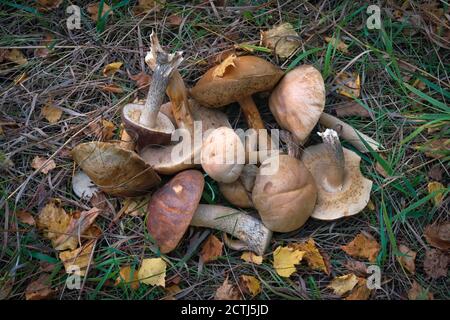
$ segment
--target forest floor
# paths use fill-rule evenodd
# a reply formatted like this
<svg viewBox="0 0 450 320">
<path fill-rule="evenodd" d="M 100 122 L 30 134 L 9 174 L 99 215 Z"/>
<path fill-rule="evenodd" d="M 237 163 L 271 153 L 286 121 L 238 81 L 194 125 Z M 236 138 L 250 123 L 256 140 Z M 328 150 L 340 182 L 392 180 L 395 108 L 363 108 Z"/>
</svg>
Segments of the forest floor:
<svg viewBox="0 0 450 320">
<path fill-rule="evenodd" d="M 442 1 L 396 1 L 385 1 L 381 8 L 381 29 L 367 29 L 367 5 L 354 1 L 172 1 L 139 15 L 135 13 L 136 0 L 111 1 L 113 13 L 94 22 L 87 11 L 88 1 L 77 1 L 82 13 L 80 29 L 68 30 L 66 9 L 71 3 L 65 0 L 56 8 L 44 12 L 15 0 L 0 0 L 0 114 L 0 297 L 24 299 L 29 285 L 43 274 L 49 275 L 48 285 L 57 299 L 161 299 L 169 294 L 163 287 L 142 285 L 134 291 L 129 285 L 113 286 L 122 265 L 130 265 L 137 270 L 142 259 L 163 256 L 167 264 L 166 287 L 177 285 L 173 296 L 179 299 L 212 299 L 225 278 L 240 291 L 240 275 L 253 275 L 259 280 L 262 289 L 256 299 L 341 299 L 328 286 L 333 278 L 362 270 L 351 270 L 348 261 L 361 261 L 365 267 L 375 263 L 381 270 L 381 288 L 370 292 L 370 299 L 408 299 L 408 293 L 415 282 L 423 288 L 422 298 L 432 293 L 435 299 L 450 299 L 449 271 L 438 277 L 424 267 L 427 253 L 433 248 L 424 237 L 425 226 L 448 221 L 449 146 L 450 50 L 449 6 Z M 300 229 L 289 233 L 275 234 L 261 265 L 242 261 L 240 252 L 224 247 L 221 257 L 206 264 L 198 262 L 203 240 L 211 233 L 222 239 L 222 233 L 191 227 L 177 250 L 162 256 L 146 232 L 145 216 L 124 214 L 115 220 L 124 204 L 124 199 L 106 195 L 107 205 L 95 222 L 103 232 L 98 236 L 80 291 L 66 288 L 67 274 L 57 252 L 36 226 L 30 225 L 17 213 L 26 211 L 35 219 L 51 198 L 58 198 L 68 214 L 92 208 L 93 203 L 79 199 L 73 192 L 71 180 L 76 167 L 68 151 L 81 142 L 103 139 L 120 139 L 120 106 L 146 95 L 129 76 L 143 72 L 152 74 L 144 61 L 153 29 L 168 51 L 183 50 L 184 60 L 179 69 L 188 87 L 192 87 L 203 73 L 222 59 L 225 53 L 232 51 L 260 56 L 287 71 L 301 64 L 311 64 L 321 71 L 326 87 L 325 111 L 334 114 L 383 145 L 381 152 L 360 153 L 344 140 L 344 146 L 361 154 L 361 171 L 373 184 L 370 205 L 356 216 L 329 222 L 311 219 Z M 288 278 L 279 276 L 273 266 L 273 251 L 279 246 L 303 241 L 311 237 L 330 264 L 329 274 L 309 268 L 304 262 L 297 265 L 297 271 Z M 290 22 L 298 34 L 299 47 L 289 58 L 280 60 L 272 50 L 260 45 L 260 33 L 284 22 Z M 354 239 L 361 232 L 371 235 L 381 246 L 375 262 L 351 257 L 340 248 Z M 344 70 L 360 77 L 360 96 L 354 99 L 342 96 L 336 83 L 336 75 Z M 268 107 L 268 94 L 259 94 L 254 97 L 267 128 L 279 128 Z M 227 205 L 214 181 L 208 177 L 202 202 Z M 411 273 L 398 262 L 401 244 L 416 252 L 415 271 Z M 36 156 L 55 161 L 56 167 L 45 175 L 31 166 Z M 237 104 L 225 110 L 234 128 L 246 126 Z M 113 76 L 104 76 L 102 71 L 106 65 L 117 61 L 124 63 Z M 49 105 L 57 109 L 56 120 L 49 122 L 42 110 Z M 431 182 L 441 183 L 444 189 L 429 193 Z M 19 59 L 3 54 L 14 49 L 22 53 Z M 342 47 L 326 41 L 326 37 L 340 39 Z M 321 141 L 313 134 L 304 147 Z M 342 115 L 340 107 L 350 105 L 350 114 Z M 439 252 L 445 256 L 443 269 L 447 270 L 448 253 Z M 244 299 L 252 299 L 251 295 L 241 294 Z M 110 122 L 114 131 L 107 133 Z"/>
</svg>

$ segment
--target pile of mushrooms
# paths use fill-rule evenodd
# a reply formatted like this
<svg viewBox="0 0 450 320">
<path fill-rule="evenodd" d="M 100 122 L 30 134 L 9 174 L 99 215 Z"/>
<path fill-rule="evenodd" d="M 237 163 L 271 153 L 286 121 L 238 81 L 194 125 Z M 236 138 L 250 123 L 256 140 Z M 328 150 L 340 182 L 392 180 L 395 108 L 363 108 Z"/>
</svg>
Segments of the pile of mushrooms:
<svg viewBox="0 0 450 320">
<path fill-rule="evenodd" d="M 367 145 L 376 150 L 381 147 L 373 140 L 332 116 L 324 113 L 325 101 L 325 86 L 320 72 L 310 65 L 299 66 L 285 74 L 277 67 L 264 59 L 253 56 L 232 56 L 205 73 L 189 92 L 177 68 L 183 60 L 181 51 L 169 55 L 160 45 L 156 35 L 151 33 L 151 49 L 145 60 L 154 74 L 145 102 L 125 104 L 122 109 L 122 120 L 126 142 L 89 142 L 78 145 L 72 151 L 73 159 L 98 187 L 105 192 L 116 196 L 131 197 L 152 193 L 147 210 L 147 231 L 163 253 L 169 253 L 180 244 L 189 226 L 217 229 L 236 239 L 225 238 L 225 243 L 235 250 L 250 250 L 262 256 L 270 245 L 272 232 L 292 232 L 302 227 L 310 217 L 323 220 L 332 220 L 353 215 L 363 210 L 369 200 L 372 183 L 362 175 L 359 167 L 361 158 L 354 152 L 341 146 L 339 135 L 362 152 L 367 152 Z M 287 152 L 276 147 L 264 156 L 258 156 L 256 163 L 250 161 L 250 153 L 262 147 L 239 135 L 232 129 L 226 115 L 218 109 L 238 101 L 250 129 L 266 129 L 252 95 L 258 92 L 272 90 L 268 106 L 279 126 L 288 131 L 291 142 Z M 223 197 L 230 205 L 224 206 L 201 203 L 206 175 L 215 180 Z M 309 136 L 318 123 L 328 129 L 319 134 L 323 140 L 322 144 L 306 146 Z M 172 176 L 168 182 L 155 191 L 161 180 L 160 175 Z M 200 134 L 200 141 L 191 141 L 194 134 Z M 171 102 L 163 104 L 166 94 Z M 201 121 L 202 128 L 197 128 L 196 121 Z"/>
</svg>

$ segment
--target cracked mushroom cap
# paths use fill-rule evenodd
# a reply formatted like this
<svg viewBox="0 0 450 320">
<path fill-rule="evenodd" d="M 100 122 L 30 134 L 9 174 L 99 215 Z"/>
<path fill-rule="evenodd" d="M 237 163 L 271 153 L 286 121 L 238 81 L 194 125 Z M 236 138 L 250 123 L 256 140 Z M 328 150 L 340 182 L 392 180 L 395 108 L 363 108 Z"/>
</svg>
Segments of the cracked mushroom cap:
<svg viewBox="0 0 450 320">
<path fill-rule="evenodd" d="M 235 132 L 234 130 L 228 127 L 221 127 L 212 131 L 208 136 L 203 143 L 201 153 L 201 160 L 204 171 L 213 179 L 219 182 L 228 183 L 232 183 L 238 179 L 244 167 L 245 159 L 245 151 L 244 146 L 239 136 Z"/>
<path fill-rule="evenodd" d="M 204 186 L 204 180 L 203 175 L 200 171 L 194 170 L 187 170 L 178 174 L 174 177 L 153 195 L 148 206 L 147 229 L 158 245 L 162 253 L 167 253 L 175 249 L 189 226 L 200 201 Z"/>
<path fill-rule="evenodd" d="M 71 152 L 73 159 L 99 188 L 105 192 L 115 196 L 132 197 L 146 194 L 153 187 L 160 183 L 160 179 L 150 166 L 146 164 L 135 152 L 121 148 L 118 144 L 103 142 L 89 142 L 77 145 Z"/>
<path fill-rule="evenodd" d="M 303 225 L 311 215 L 315 206 L 317 197 L 317 189 L 314 180 L 312 176 L 302 161 L 285 154 L 266 159 L 260 166 L 253 190 L 252 197 L 255 208 L 258 210 L 264 224 L 273 231 L 278 232 L 289 232 L 297 229 Z M 270 174 L 264 174 L 263 169 L 273 165 L 278 157 L 279 162 L 278 166 L 278 170 Z"/>
<path fill-rule="evenodd" d="M 222 65 L 216 66 L 207 71 L 191 90 L 192 95 L 200 104 L 211 108 L 215 108 L 236 102 L 245 97 L 260 92 L 270 90 L 273 88 L 282 76 L 283 72 L 277 67 L 271 63 L 261 58 L 254 56 L 241 56 L 235 58 L 229 66 L 222 72 L 218 72 Z"/>
<path fill-rule="evenodd" d="M 273 91 L 269 99 L 269 107 L 277 122 L 281 127 L 291 132 L 298 143 L 303 143 L 309 135 L 318 121 L 324 109 L 325 101 L 325 90 L 324 81 L 320 72 L 311 65 L 302 65 L 288 72 Z"/>
<path fill-rule="evenodd" d="M 372 186 L 372 181 L 365 178 L 360 171 L 360 162 L 361 158 L 354 152 L 342 147 L 345 161 L 342 187 L 333 187 L 333 183 L 334 177 L 330 177 L 331 171 L 326 169 L 334 165 L 335 161 L 330 155 L 325 144 L 322 144 L 311 146 L 305 149 L 301 159 L 313 176 L 317 186 L 318 192 L 318 201 L 311 217 L 322 220 L 333 220 L 356 214 L 363 210 L 366 206 L 370 198 L 370 194 Z"/>
</svg>

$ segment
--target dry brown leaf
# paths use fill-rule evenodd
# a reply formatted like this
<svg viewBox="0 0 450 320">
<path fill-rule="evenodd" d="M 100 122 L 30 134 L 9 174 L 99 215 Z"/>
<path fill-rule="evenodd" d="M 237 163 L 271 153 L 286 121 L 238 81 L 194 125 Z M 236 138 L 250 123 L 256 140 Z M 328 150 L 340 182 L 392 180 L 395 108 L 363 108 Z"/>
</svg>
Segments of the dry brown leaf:
<svg viewBox="0 0 450 320">
<path fill-rule="evenodd" d="M 222 255 L 222 253 L 223 243 L 214 235 L 212 233 L 204 243 L 201 250 L 200 254 L 200 258 L 203 263 L 207 263 L 215 260 Z"/>
<path fill-rule="evenodd" d="M 397 255 L 397 259 L 400 264 L 411 274 L 415 274 L 415 260 L 417 253 L 406 246 L 407 245 L 400 244 L 398 248 L 401 254 L 404 254 L 402 255 Z"/>
<path fill-rule="evenodd" d="M 183 18 L 175 14 L 173 14 L 166 18 L 166 20 L 167 24 L 173 26 L 178 26 L 182 24 Z"/>
<path fill-rule="evenodd" d="M 446 251 L 450 250 L 450 221 L 448 221 L 443 223 L 439 224 L 428 225 L 425 227 L 424 234 L 426 241 L 432 246 L 441 250 Z"/>
<path fill-rule="evenodd" d="M 382 165 L 377 161 L 375 165 L 375 169 L 382 177 L 387 178 L 389 177 L 389 175 Z M 384 157 L 380 155 L 383 159 L 385 159 Z"/>
<path fill-rule="evenodd" d="M 87 269 L 89 265 L 91 260 L 91 256 L 94 248 L 95 241 L 91 241 L 81 247 L 71 251 L 69 250 L 63 251 L 59 253 L 59 259 L 63 262 L 66 272 L 67 273 L 82 276 L 86 275 Z"/>
<path fill-rule="evenodd" d="M 117 278 L 114 285 L 117 286 L 121 284 L 125 284 L 129 285 L 132 290 L 136 290 L 138 289 L 140 284 L 139 282 L 138 275 L 138 271 L 133 269 L 132 269 L 130 265 L 127 265 L 120 268 L 119 276 Z"/>
<path fill-rule="evenodd" d="M 51 100 L 41 109 L 41 113 L 43 117 L 45 117 L 49 123 L 53 124 L 59 121 L 62 115 L 62 110 L 52 105 L 52 101 Z"/>
<path fill-rule="evenodd" d="M 180 291 L 181 293 L 181 289 L 178 285 L 174 284 L 176 285 L 172 285 L 166 288 L 165 287 L 166 296 L 161 299 L 163 300 L 176 300 L 176 293 L 177 295 Z"/>
<path fill-rule="evenodd" d="M 416 144 L 415 146 L 414 144 L 414 149 L 424 153 L 427 157 L 437 159 L 443 158 L 444 156 L 448 156 L 450 153 L 450 139 L 446 139 L 442 138 L 444 139 L 437 139 L 430 141 L 427 142 L 421 145 Z"/>
<path fill-rule="evenodd" d="M 435 196 L 432 199 L 432 201 L 435 206 L 439 206 L 442 202 L 444 198 L 444 194 L 445 190 L 446 189 L 442 183 L 434 181 L 430 182 L 429 182 L 427 186 L 428 191 L 430 194 L 434 192 L 436 192 Z"/>
<path fill-rule="evenodd" d="M 141 72 L 135 75 L 129 75 L 130 79 L 136 82 L 136 86 L 141 90 L 148 89 L 148 85 L 149 86 L 152 79 L 152 77 L 146 73 L 145 72 Z"/>
<path fill-rule="evenodd" d="M 143 197 L 125 198 L 123 205 L 124 209 L 124 213 L 131 216 L 145 216 L 147 212 L 148 203 L 149 203 L 151 196 L 147 196 Z"/>
<path fill-rule="evenodd" d="M 371 262 L 375 262 L 377 257 L 380 250 L 380 246 L 376 240 L 371 236 L 364 233 L 360 233 L 349 243 L 347 245 L 341 246 L 341 249 L 351 256 L 358 258 L 363 258 L 367 259 Z"/>
<path fill-rule="evenodd" d="M 335 49 L 340 51 L 346 54 L 348 53 L 348 45 L 346 44 L 341 40 L 334 38 L 329 37 L 325 37 L 325 41 L 328 43 L 332 43 L 331 44 Z"/>
<path fill-rule="evenodd" d="M 55 9 L 59 7 L 63 1 L 64 0 L 37 0 L 37 7 L 39 11 L 49 11 L 53 9 Z"/>
<path fill-rule="evenodd" d="M 123 93 L 124 91 L 122 87 L 118 85 L 114 84 L 108 84 L 104 85 L 99 85 L 99 88 L 104 91 L 112 93 Z"/>
<path fill-rule="evenodd" d="M 20 210 L 15 213 L 18 220 L 22 223 L 34 226 L 36 223 L 36 222 L 33 216 L 28 212 L 24 210 Z"/>
<path fill-rule="evenodd" d="M 303 258 L 311 269 L 321 271 L 329 275 L 330 271 L 327 266 L 327 264 L 324 258 L 316 246 L 313 238 L 309 238 L 306 242 L 290 245 L 296 249 L 305 252 Z"/>
<path fill-rule="evenodd" d="M 230 54 L 227 58 L 220 63 L 214 70 L 213 75 L 214 79 L 216 77 L 220 77 L 224 76 L 228 68 L 233 67 L 233 68 L 236 67 L 234 61 L 237 57 L 236 54 Z"/>
<path fill-rule="evenodd" d="M 440 164 L 435 164 L 428 172 L 428 177 L 436 181 L 442 181 L 443 179 L 443 170 Z"/>
<path fill-rule="evenodd" d="M 62 234 L 64 233 L 69 225 L 70 221 L 70 217 L 65 211 L 62 207 L 60 199 L 53 199 L 48 203 L 46 204 L 40 212 L 37 221 L 37 227 L 43 232 L 45 237 L 53 242 Z"/>
<path fill-rule="evenodd" d="M 439 250 L 435 249 L 428 249 L 425 254 L 424 265 L 424 270 L 427 275 L 432 278 L 435 279 L 442 277 L 446 277 L 448 272 L 448 268 L 449 256 L 445 253 Z"/>
<path fill-rule="evenodd" d="M 40 300 L 49 299 L 54 298 L 55 292 L 50 286 L 50 274 L 42 274 L 38 279 L 30 283 L 27 287 L 25 291 L 25 296 L 26 300 Z"/>
<path fill-rule="evenodd" d="M 284 23 L 267 31 L 261 31 L 261 45 L 274 50 L 276 55 L 277 55 L 281 58 L 287 58 L 293 54 L 300 45 L 299 35 L 298 34 L 290 23 Z"/>
<path fill-rule="evenodd" d="M 36 170 L 39 170 L 40 168 L 40 172 L 44 174 L 48 174 L 48 172 L 56 168 L 56 165 L 53 159 L 48 161 L 48 159 L 42 157 L 36 156 L 33 160 L 31 164 L 31 167 Z"/>
<path fill-rule="evenodd" d="M 338 87 L 336 91 L 341 95 L 350 98 L 358 98 L 360 95 L 361 85 L 360 81 L 360 77 L 358 73 L 340 72 L 336 77 L 335 82 Z"/>
<path fill-rule="evenodd" d="M 13 279 L 7 277 L 9 276 L 6 275 L 2 277 L 0 277 L 0 300 L 6 300 L 9 296 L 12 291 L 14 282 Z"/>
<path fill-rule="evenodd" d="M 51 34 L 47 33 L 48 34 L 45 34 L 42 41 L 41 40 L 40 46 L 45 46 L 45 48 L 37 48 L 34 53 L 34 54 L 36 57 L 45 58 L 50 54 L 50 51 L 48 47 L 52 42 L 53 41 L 53 37 Z"/>
<path fill-rule="evenodd" d="M 14 85 L 18 85 L 23 83 L 23 82 L 29 78 L 26 72 L 24 72 L 22 73 L 16 77 L 15 77 L 13 81 Z"/>
<path fill-rule="evenodd" d="M 364 262 L 353 260 L 347 260 L 344 265 L 347 270 L 355 274 L 360 277 L 364 277 L 367 276 L 368 272 L 366 264 Z"/>
<path fill-rule="evenodd" d="M 222 285 L 218 288 L 217 289 L 215 293 L 214 300 L 241 300 L 241 296 L 238 289 L 233 285 L 228 282 L 228 276 L 224 281 Z"/>
<path fill-rule="evenodd" d="M 105 66 L 105 67 L 102 72 L 103 76 L 107 77 L 111 77 L 112 76 L 120 69 L 123 64 L 122 62 L 114 62 Z"/>
<path fill-rule="evenodd" d="M 138 275 L 139 281 L 145 284 L 155 286 L 160 286 L 165 287 L 166 267 L 166 263 L 163 259 L 159 258 L 149 258 L 147 259 L 143 259 L 139 270 Z"/>
<path fill-rule="evenodd" d="M 338 106 L 334 107 L 337 117 L 357 116 L 364 117 L 368 117 L 372 116 L 370 114 L 365 108 L 355 101 L 349 101 L 345 103 Z"/>
<path fill-rule="evenodd" d="M 350 291 L 355 287 L 358 282 L 358 278 L 356 275 L 352 274 L 346 274 L 348 275 L 338 276 L 340 277 L 335 277 L 327 287 L 332 289 L 336 295 L 337 295 L 341 296 Z"/>
<path fill-rule="evenodd" d="M 166 2 L 166 0 L 138 0 L 138 5 L 133 8 L 134 13 L 137 14 L 142 14 L 147 13 L 150 11 L 159 12 Z"/>
<path fill-rule="evenodd" d="M 433 300 L 434 298 L 432 293 L 427 290 L 425 290 L 415 281 L 413 281 L 413 283 L 409 291 L 408 292 L 408 299 L 411 300 Z"/>
<path fill-rule="evenodd" d="M 90 202 L 91 206 L 96 207 L 102 210 L 102 211 L 106 211 L 110 210 L 107 200 L 107 199 L 104 193 L 100 191 L 100 192 L 95 193 L 90 200 Z"/>
<path fill-rule="evenodd" d="M 345 299 L 346 300 L 368 300 L 370 296 L 372 290 L 367 287 L 367 280 L 364 278 L 358 278 L 358 282 L 356 286 L 352 291 Z"/>
<path fill-rule="evenodd" d="M 306 252 L 295 249 L 291 247 L 284 247 L 280 246 L 276 248 L 273 254 L 274 259 L 273 264 L 275 270 L 280 276 L 284 277 L 288 277 L 296 271 L 295 265 L 299 263 L 302 259 L 305 253 Z"/>
<path fill-rule="evenodd" d="M 247 262 L 252 263 L 259 265 L 261 265 L 263 260 L 263 256 L 259 256 L 252 252 L 248 251 L 244 252 L 243 252 L 241 256 L 241 259 Z"/>
<path fill-rule="evenodd" d="M 87 5 L 87 11 L 90 15 L 91 19 L 95 22 L 99 21 L 98 20 L 100 7 L 99 8 L 100 3 L 92 3 Z M 113 12 L 110 7 L 105 2 L 103 5 L 102 11 L 100 14 L 102 18 L 106 15 L 110 16 L 113 15 Z"/>
<path fill-rule="evenodd" d="M 253 297 L 257 296 L 261 291 L 262 291 L 260 282 L 256 277 L 249 275 L 241 275 L 240 278 L 240 286 L 243 292 L 252 296 Z"/>
<path fill-rule="evenodd" d="M 84 237 L 85 232 L 90 228 L 101 211 L 101 210 L 95 207 L 89 210 L 79 213 L 79 215 L 73 215 L 64 233 L 54 240 L 53 244 L 56 250 L 73 250 L 78 247 L 78 245 Z"/>
<path fill-rule="evenodd" d="M 10 49 L 12 50 L 8 50 L 4 56 L 5 61 L 6 60 L 14 63 L 21 66 L 27 64 L 27 59 L 23 53 L 18 49 Z"/>
<path fill-rule="evenodd" d="M 114 133 L 116 129 L 116 128 L 115 124 L 108 120 L 102 119 L 89 125 L 87 130 L 86 133 L 88 136 L 93 136 L 97 139 L 102 141 L 106 141 L 110 140 L 114 137 Z"/>
</svg>

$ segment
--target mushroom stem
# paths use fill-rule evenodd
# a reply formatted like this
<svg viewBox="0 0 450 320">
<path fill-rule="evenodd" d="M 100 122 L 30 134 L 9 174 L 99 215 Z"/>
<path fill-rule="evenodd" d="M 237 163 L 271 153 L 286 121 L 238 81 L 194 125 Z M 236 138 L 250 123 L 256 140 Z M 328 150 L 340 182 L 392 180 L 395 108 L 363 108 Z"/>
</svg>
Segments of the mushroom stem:
<svg viewBox="0 0 450 320">
<path fill-rule="evenodd" d="M 212 228 L 228 233 L 246 244 L 246 249 L 254 252 L 259 255 L 263 255 L 270 243 L 272 232 L 264 226 L 262 222 L 256 218 L 233 208 L 221 206 L 200 204 L 196 211 L 190 224 L 193 226 Z"/>
<path fill-rule="evenodd" d="M 328 170 L 326 182 L 327 184 L 326 189 L 329 189 L 329 191 L 336 190 L 341 190 L 343 185 L 345 172 L 345 161 L 343 149 L 336 131 L 332 129 L 327 129 L 322 133 L 317 134 L 322 138 L 324 145 L 325 145 L 330 157 L 333 161 L 327 169 Z"/>
<path fill-rule="evenodd" d="M 141 124 L 151 128 L 155 127 L 157 116 L 165 95 L 165 92 L 173 72 L 175 71 L 183 59 L 181 51 L 171 54 L 166 53 L 160 46 L 156 35 L 152 31 L 151 38 L 151 55 L 155 57 L 155 64 L 153 76 L 146 101 L 139 120 Z"/>
<path fill-rule="evenodd" d="M 251 95 L 242 98 L 238 100 L 239 103 L 243 112 L 244 116 L 249 127 L 257 130 L 260 129 L 265 129 L 265 127 L 262 119 L 255 103 Z"/>
</svg>

